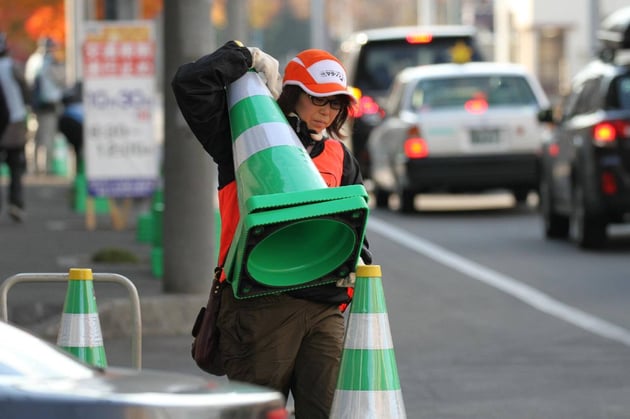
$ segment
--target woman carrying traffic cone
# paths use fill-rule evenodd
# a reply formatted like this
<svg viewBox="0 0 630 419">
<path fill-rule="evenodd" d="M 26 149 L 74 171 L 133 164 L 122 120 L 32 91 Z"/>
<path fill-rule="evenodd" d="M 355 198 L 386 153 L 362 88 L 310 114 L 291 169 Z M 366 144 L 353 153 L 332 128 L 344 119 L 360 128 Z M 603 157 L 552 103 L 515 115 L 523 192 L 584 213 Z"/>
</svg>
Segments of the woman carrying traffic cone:
<svg viewBox="0 0 630 419">
<path fill-rule="evenodd" d="M 354 99 L 347 90 L 345 70 L 337 58 L 323 50 L 311 49 L 303 51 L 287 64 L 283 80 L 279 77 L 277 60 L 257 48 L 249 48 L 231 40 L 213 53 L 180 67 L 172 82 L 173 90 L 182 114 L 200 143 L 218 165 L 219 205 L 222 226 L 219 254 L 219 267 L 224 263 L 239 220 L 239 208 L 227 103 L 226 88 L 252 68 L 266 79 L 267 86 L 329 187 L 362 184 L 362 178 L 357 161 L 341 141 L 341 130 Z M 235 299 L 230 286 L 224 289 L 218 321 L 220 337 L 219 346 L 226 373 L 230 379 L 268 386 L 294 398 L 296 418 L 328 418 L 335 390 L 343 344 L 345 326 L 342 312 L 351 300 L 351 288 L 338 287 L 334 283 L 245 299 Z M 365 241 L 360 256 L 365 263 L 372 263 Z"/>
</svg>

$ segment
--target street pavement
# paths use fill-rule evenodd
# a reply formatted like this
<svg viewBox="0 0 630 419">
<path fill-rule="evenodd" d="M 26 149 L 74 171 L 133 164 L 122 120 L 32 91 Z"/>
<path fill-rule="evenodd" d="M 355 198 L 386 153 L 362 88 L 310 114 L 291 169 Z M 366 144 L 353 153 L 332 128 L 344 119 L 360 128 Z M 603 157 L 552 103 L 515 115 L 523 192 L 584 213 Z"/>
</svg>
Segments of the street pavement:
<svg viewBox="0 0 630 419">
<path fill-rule="evenodd" d="M 21 224 L 9 219 L 6 202 L 7 178 L 1 179 L 3 201 L 0 211 L 0 283 L 17 274 L 68 273 L 70 268 L 90 268 L 95 273 L 111 273 L 124 276 L 134 284 L 140 299 L 142 323 L 141 356 L 143 369 L 159 369 L 208 376 L 194 364 L 190 354 L 190 329 L 199 309 L 206 302 L 206 295 L 175 295 L 163 293 L 161 280 L 154 275 L 151 269 L 151 244 L 139 240 L 137 229 L 137 215 L 150 209 L 148 199 L 135 203 L 124 230 L 116 231 L 108 213 L 98 213 L 96 229 L 90 232 L 86 227 L 85 215 L 73 209 L 71 194 L 71 181 L 70 177 L 27 175 L 25 195 L 27 219 Z M 18 282 L 7 291 L 8 320 L 51 342 L 55 342 L 68 284 L 62 282 L 32 283 Z M 129 291 L 119 284 L 96 281 L 94 286 L 107 359 L 110 366 L 132 366 L 132 338 Z M 123 250 L 137 256 L 138 263 L 97 263 L 92 260 L 93 255 L 102 250 L 111 248 Z"/>
</svg>

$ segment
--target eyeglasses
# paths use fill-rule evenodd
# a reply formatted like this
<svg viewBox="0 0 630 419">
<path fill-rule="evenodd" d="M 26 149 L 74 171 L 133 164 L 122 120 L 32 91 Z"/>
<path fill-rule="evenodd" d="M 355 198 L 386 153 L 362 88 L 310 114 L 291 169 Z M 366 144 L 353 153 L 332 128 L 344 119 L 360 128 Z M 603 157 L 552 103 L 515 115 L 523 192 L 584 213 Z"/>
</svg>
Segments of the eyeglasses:
<svg viewBox="0 0 630 419">
<path fill-rule="evenodd" d="M 317 106 L 322 107 L 328 104 L 330 105 L 331 109 L 335 110 L 339 110 L 343 107 L 343 102 L 337 98 L 330 99 L 323 97 L 317 97 L 307 94 L 311 101 L 313 105 Z"/>
</svg>

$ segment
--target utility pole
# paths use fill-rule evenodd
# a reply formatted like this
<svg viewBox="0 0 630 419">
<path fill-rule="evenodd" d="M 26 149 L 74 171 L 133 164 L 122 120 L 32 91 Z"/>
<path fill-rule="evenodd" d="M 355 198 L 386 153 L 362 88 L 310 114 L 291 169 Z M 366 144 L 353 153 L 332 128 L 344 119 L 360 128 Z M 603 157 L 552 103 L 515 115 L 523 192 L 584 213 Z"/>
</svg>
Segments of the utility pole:
<svg viewBox="0 0 630 419">
<path fill-rule="evenodd" d="M 226 5 L 227 9 L 228 23 L 228 39 L 233 40 L 238 40 L 242 42 L 246 45 L 251 41 L 248 32 L 248 25 L 249 9 L 246 1 L 242 0 L 229 0 Z"/>
<path fill-rule="evenodd" d="M 180 112 L 173 95 L 170 83 L 178 67 L 184 63 L 193 61 L 217 48 L 210 20 L 211 0 L 164 0 L 164 79 L 165 133 L 163 171 L 164 181 L 164 219 L 163 223 L 164 273 L 162 286 L 165 293 L 207 293 L 216 262 L 214 251 L 215 240 L 214 233 L 214 200 L 216 193 L 215 178 L 216 166 L 193 135 Z"/>
<path fill-rule="evenodd" d="M 510 60 L 511 33 L 510 18 L 510 11 L 506 0 L 494 0 L 494 60 L 501 62 L 509 62 Z"/>
<path fill-rule="evenodd" d="M 435 23 L 435 9 L 434 0 L 416 0 L 417 20 L 417 25 L 431 25 Z"/>
<path fill-rule="evenodd" d="M 599 41 L 598 43 L 597 33 L 599 28 L 600 22 L 600 7 L 599 0 L 589 0 L 590 14 L 589 12 L 590 20 L 589 24 L 590 26 L 590 47 L 592 56 L 594 57 L 598 55 Z"/>
<path fill-rule="evenodd" d="M 326 23 L 324 16 L 325 12 L 324 8 L 325 4 L 324 0 L 311 0 L 310 17 L 310 48 L 327 49 L 326 28 L 325 29 Z"/>
<path fill-rule="evenodd" d="M 85 2 L 78 0 L 64 0 L 65 14 L 66 46 L 66 54 L 65 77 L 67 86 L 73 86 L 77 80 L 82 80 L 81 49 L 81 38 L 83 30 L 83 24 L 86 15 L 85 10 Z"/>
</svg>

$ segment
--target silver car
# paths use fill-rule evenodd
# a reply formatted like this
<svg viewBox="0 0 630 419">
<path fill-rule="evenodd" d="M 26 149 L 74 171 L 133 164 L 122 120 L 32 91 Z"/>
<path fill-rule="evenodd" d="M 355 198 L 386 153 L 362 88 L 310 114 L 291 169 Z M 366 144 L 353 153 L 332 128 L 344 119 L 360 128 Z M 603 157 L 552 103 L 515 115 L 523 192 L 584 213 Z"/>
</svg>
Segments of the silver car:
<svg viewBox="0 0 630 419">
<path fill-rule="evenodd" d="M 196 376 L 145 370 L 145 371 L 117 368 L 98 369 L 83 363 L 52 345 L 20 329 L 0 321 L 0 418 L 95 419 L 137 419 L 222 418 L 255 419 L 280 419 L 288 417 L 283 394 L 264 388 L 243 384 L 208 381 Z"/>
<path fill-rule="evenodd" d="M 524 203 L 529 193 L 537 189 L 539 173 L 539 160 L 545 129 L 537 118 L 539 111 L 549 107 L 548 99 L 537 80 L 523 67 L 517 64 L 484 62 L 472 62 L 463 64 L 441 64 L 412 67 L 402 70 L 397 76 L 384 106 L 387 117 L 369 134 L 368 145 L 372 159 L 372 177 L 377 207 L 387 207 L 390 194 L 399 194 L 401 212 L 413 212 L 415 194 L 436 192 L 453 193 L 473 193 L 496 189 L 506 189 L 512 192 L 517 202 Z"/>
</svg>

